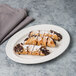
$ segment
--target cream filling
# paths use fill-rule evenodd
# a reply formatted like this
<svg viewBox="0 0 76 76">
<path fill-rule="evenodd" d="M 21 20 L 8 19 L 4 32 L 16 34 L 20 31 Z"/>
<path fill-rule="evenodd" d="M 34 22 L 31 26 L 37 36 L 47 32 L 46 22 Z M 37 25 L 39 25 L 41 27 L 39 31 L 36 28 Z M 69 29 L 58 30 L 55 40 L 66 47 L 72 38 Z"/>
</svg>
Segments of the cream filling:
<svg viewBox="0 0 76 76">
<path fill-rule="evenodd" d="M 30 49 L 27 51 L 33 51 L 34 45 L 30 45 L 28 49 Z"/>
<path fill-rule="evenodd" d="M 34 51 L 38 51 L 36 50 L 40 51 L 40 47 L 42 46 L 35 46 L 33 50 Z"/>
</svg>

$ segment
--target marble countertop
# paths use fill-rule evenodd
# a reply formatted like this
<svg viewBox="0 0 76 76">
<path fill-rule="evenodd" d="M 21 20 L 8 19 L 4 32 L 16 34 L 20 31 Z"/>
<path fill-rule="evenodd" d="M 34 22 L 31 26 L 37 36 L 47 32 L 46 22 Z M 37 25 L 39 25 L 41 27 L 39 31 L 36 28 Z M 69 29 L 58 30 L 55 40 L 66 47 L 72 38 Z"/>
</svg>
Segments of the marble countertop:
<svg viewBox="0 0 76 76">
<path fill-rule="evenodd" d="M 5 49 L 6 45 L 8 41 L 8 40 L 4 43 L 1 45 L 0 46 L 0 76 L 76 76 L 76 33 L 75 35 L 76 31 L 76 0 L 0 0 L 1 5 L 3 3 L 5 3 L 11 5 L 12 7 L 21 8 L 28 8 L 26 9 L 30 10 L 29 14 L 36 19 L 34 22 L 31 23 L 26 27 L 31 26 L 32 26 L 36 24 L 53 24 L 58 25 L 64 28 L 69 32 L 71 39 L 70 45 L 66 51 L 60 56 L 56 58 L 51 61 L 46 62 L 41 64 L 31 65 L 26 65 L 17 63 L 11 60 L 6 56 Z"/>
</svg>

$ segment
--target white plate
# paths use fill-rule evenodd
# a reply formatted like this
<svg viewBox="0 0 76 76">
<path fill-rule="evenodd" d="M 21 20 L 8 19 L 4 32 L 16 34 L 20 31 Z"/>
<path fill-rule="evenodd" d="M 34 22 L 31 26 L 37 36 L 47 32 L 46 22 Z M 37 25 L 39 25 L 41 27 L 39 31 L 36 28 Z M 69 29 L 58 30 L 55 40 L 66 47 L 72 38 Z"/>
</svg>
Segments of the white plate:
<svg viewBox="0 0 76 76">
<path fill-rule="evenodd" d="M 10 38 L 10 39 L 7 44 L 6 49 L 6 53 L 9 58 L 16 62 L 22 63 L 25 64 L 33 64 L 45 62 L 51 60 L 55 58 L 64 52 L 68 46 L 70 42 L 70 37 L 67 31 L 64 29 L 60 27 L 55 25 L 45 24 L 40 24 L 42 25 L 37 25 L 26 28 L 20 31 Z M 51 53 L 49 55 L 45 56 L 38 56 L 24 55 L 16 55 L 13 50 L 14 45 L 20 42 L 22 42 L 22 40 L 26 37 L 27 33 L 28 33 L 32 30 L 55 30 L 55 31 L 60 33 L 62 36 L 63 37 L 61 41 L 57 43 L 59 46 L 54 48 L 50 48 Z"/>
</svg>

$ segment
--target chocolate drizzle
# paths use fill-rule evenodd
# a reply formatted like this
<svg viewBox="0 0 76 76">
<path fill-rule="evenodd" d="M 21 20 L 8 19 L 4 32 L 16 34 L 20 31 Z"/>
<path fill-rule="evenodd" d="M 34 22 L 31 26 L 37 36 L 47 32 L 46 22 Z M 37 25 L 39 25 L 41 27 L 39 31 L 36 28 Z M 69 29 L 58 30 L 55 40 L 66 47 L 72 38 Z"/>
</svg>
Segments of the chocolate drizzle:
<svg viewBox="0 0 76 76">
<path fill-rule="evenodd" d="M 23 43 L 20 44 L 23 45 Z"/>
<path fill-rule="evenodd" d="M 27 55 L 29 51 L 29 47 L 27 45 Z"/>
<path fill-rule="evenodd" d="M 30 37 L 37 37 L 37 35 L 33 35 Z"/>
<path fill-rule="evenodd" d="M 47 46 L 48 40 L 48 39 L 47 37 L 46 44 Z"/>
<path fill-rule="evenodd" d="M 38 36 L 40 36 L 40 30 L 38 30 Z"/>
<path fill-rule="evenodd" d="M 56 46 L 56 43 L 54 39 L 52 38 L 51 38 L 53 41 Z"/>
<path fill-rule="evenodd" d="M 30 38 L 27 38 L 23 41 L 26 41 Z"/>
<path fill-rule="evenodd" d="M 31 31 L 28 36 L 29 38 L 30 36 L 30 35 L 32 31 Z"/>
<path fill-rule="evenodd" d="M 42 46 L 40 49 L 41 52 L 42 50 L 42 53 L 46 55 L 50 54 L 49 50 L 47 50 L 45 46 Z"/>
</svg>

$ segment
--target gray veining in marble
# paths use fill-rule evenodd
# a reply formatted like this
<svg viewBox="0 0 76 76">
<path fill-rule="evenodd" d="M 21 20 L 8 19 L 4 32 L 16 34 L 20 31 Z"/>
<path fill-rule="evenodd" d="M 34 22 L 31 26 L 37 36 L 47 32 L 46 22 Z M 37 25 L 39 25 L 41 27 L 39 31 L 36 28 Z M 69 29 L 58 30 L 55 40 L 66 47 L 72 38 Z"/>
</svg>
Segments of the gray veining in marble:
<svg viewBox="0 0 76 76">
<path fill-rule="evenodd" d="M 5 3 L 11 5 L 12 7 L 21 8 L 26 8 L 31 11 L 30 12 L 29 14 L 36 19 L 33 23 L 32 23 L 27 26 L 31 26 L 37 24 L 44 24 L 46 23 L 51 24 L 55 24 L 60 26 L 66 29 L 70 34 L 71 38 L 71 42 L 69 47 L 62 55 L 55 59 L 51 61 L 49 61 L 45 63 L 34 65 L 26 65 L 17 63 L 11 60 L 6 56 L 5 49 L 7 42 L 7 41 L 3 44 L 0 46 L 0 76 L 76 76 L 76 0 L 0 0 L 1 5 L 3 3 Z"/>
</svg>

